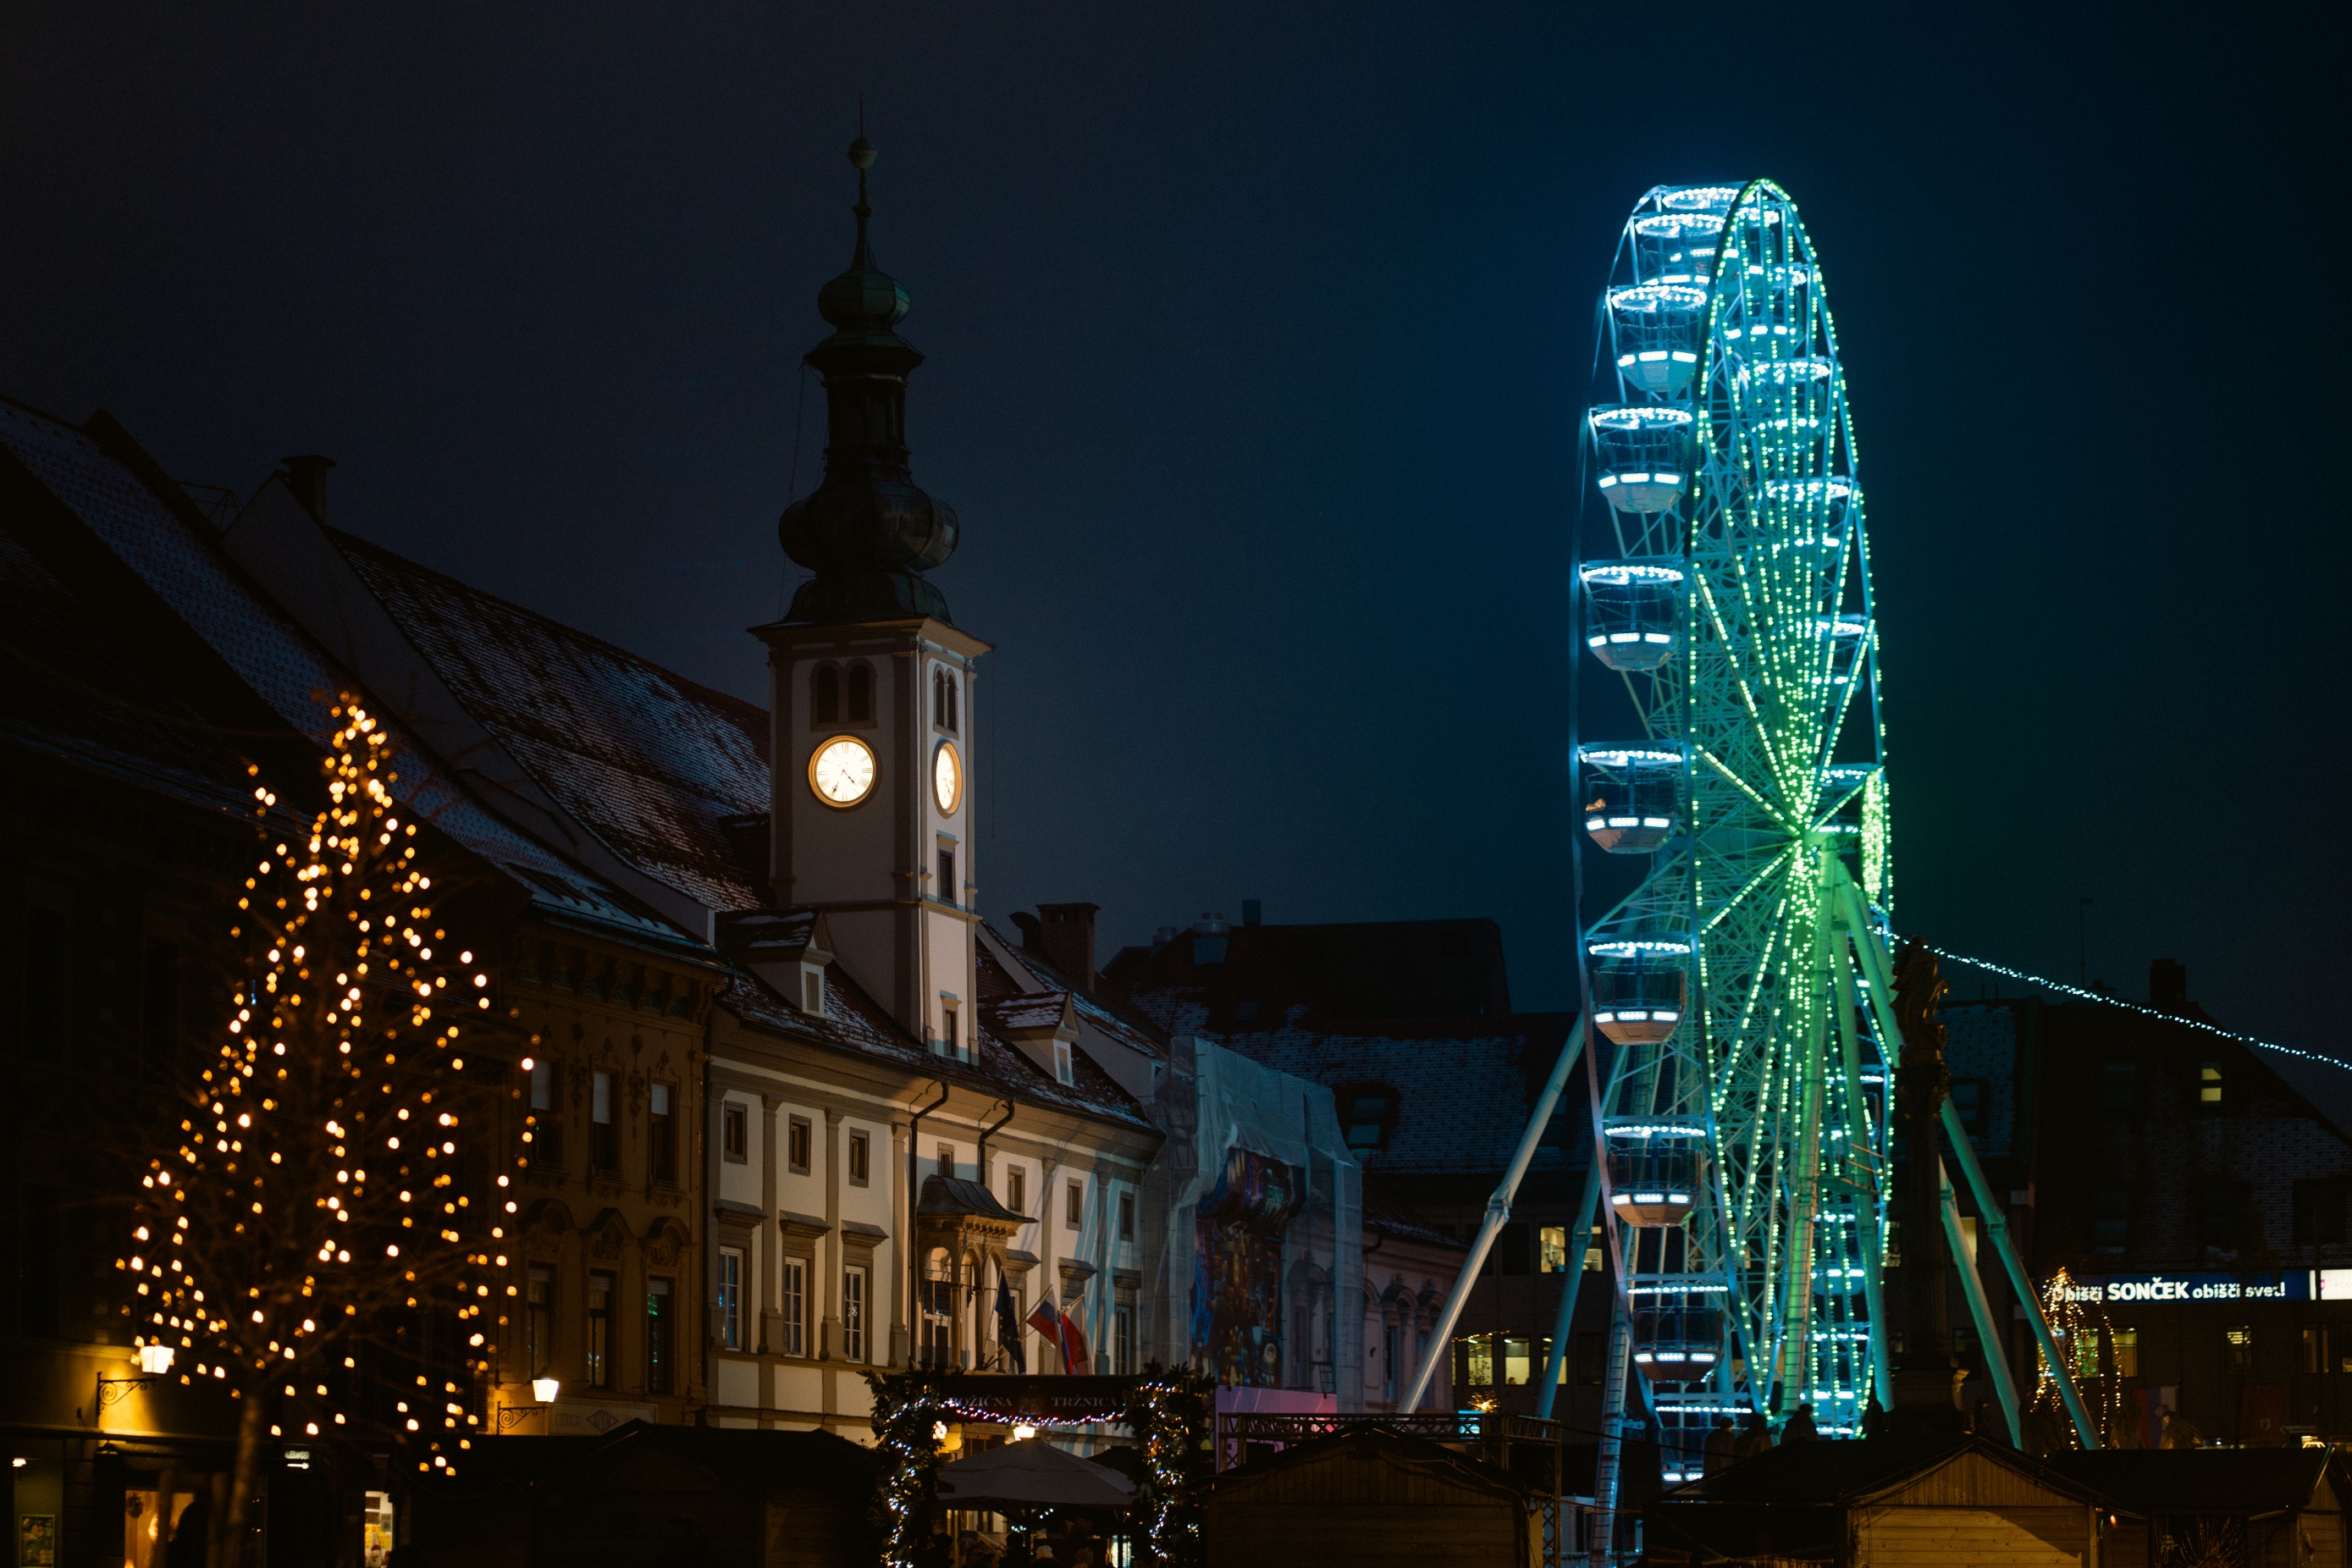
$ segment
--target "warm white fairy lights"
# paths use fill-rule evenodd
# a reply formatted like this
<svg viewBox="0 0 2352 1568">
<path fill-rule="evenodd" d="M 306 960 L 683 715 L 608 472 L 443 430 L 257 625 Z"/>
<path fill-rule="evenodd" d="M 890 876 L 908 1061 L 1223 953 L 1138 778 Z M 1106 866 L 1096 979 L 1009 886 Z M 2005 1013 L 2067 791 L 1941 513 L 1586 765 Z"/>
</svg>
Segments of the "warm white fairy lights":
<svg viewBox="0 0 2352 1568">
<path fill-rule="evenodd" d="M 469 1191 L 458 1162 L 461 1136 L 495 1139 L 494 1098 L 511 1088 L 464 1071 L 461 1019 L 490 1010 L 489 977 L 468 950 L 435 958 L 436 946 L 459 946 L 434 923 L 430 876 L 419 866 L 418 828 L 395 797 L 391 741 L 383 724 L 347 695 L 331 710 L 337 727 L 322 768 L 328 804 L 303 832 L 264 837 L 268 851 L 244 879 L 229 935 L 242 955 L 219 1047 L 188 1089 L 176 1146 L 150 1159 L 136 1202 L 132 1247 L 116 1265 L 135 1278 L 136 1343 L 173 1348 L 184 1384 L 206 1379 L 268 1407 L 270 1436 L 313 1436 L 368 1420 L 368 1378 L 428 1384 L 427 1373 L 447 1373 L 438 1396 L 412 1416 L 405 1400 L 390 1424 L 416 1435 L 418 1468 L 447 1474 L 480 1424 L 477 1391 L 496 1358 L 492 1258 L 516 1205 L 496 1196 L 509 1182 L 496 1156 L 472 1167 L 490 1191 Z M 257 815 L 267 824 L 276 794 L 256 787 Z M 361 1364 L 362 1343 L 384 1346 Z"/>
</svg>

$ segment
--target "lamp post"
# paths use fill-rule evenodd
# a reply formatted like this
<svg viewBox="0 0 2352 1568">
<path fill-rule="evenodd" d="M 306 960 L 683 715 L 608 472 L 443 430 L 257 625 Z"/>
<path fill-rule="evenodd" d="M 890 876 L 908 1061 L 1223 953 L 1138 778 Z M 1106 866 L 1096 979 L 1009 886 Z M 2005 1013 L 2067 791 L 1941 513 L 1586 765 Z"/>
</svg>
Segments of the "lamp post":
<svg viewBox="0 0 2352 1568">
<path fill-rule="evenodd" d="M 560 1393 L 560 1381 L 551 1376 L 533 1379 L 530 1385 L 535 1403 L 524 1405 L 506 1405 L 498 1411 L 498 1430 L 505 1434 L 533 1414 L 544 1415 L 551 1410 Z"/>
</svg>

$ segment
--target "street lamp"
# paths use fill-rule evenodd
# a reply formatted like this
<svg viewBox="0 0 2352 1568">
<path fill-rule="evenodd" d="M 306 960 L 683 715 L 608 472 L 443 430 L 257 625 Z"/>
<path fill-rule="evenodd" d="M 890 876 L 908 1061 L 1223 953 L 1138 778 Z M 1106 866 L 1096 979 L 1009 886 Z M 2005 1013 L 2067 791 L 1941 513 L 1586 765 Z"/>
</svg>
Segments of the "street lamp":
<svg viewBox="0 0 2352 1568">
<path fill-rule="evenodd" d="M 542 1376 L 532 1380 L 530 1385 L 535 1403 L 526 1405 L 509 1404 L 498 1410 L 498 1430 L 502 1433 L 509 1431 L 534 1414 L 546 1414 L 557 1398 L 561 1387 L 560 1381 L 552 1377 Z"/>
<path fill-rule="evenodd" d="M 174 1348 L 159 1342 L 148 1342 L 138 1346 L 136 1358 L 141 1375 L 128 1377 L 98 1379 L 98 1409 L 102 1411 L 119 1403 L 133 1390 L 153 1384 L 168 1373 L 174 1359 Z"/>
</svg>

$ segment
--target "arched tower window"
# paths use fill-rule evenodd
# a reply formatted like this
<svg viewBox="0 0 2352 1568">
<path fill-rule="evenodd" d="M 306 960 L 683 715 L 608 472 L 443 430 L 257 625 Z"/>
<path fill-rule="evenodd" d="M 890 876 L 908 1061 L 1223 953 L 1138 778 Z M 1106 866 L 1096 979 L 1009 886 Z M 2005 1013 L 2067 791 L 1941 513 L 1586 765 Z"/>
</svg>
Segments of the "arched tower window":
<svg viewBox="0 0 2352 1568">
<path fill-rule="evenodd" d="M 870 667 L 863 663 L 855 663 L 847 668 L 847 719 L 852 721 L 870 721 L 873 716 L 873 679 Z"/>
<path fill-rule="evenodd" d="M 946 727 L 950 731 L 959 731 L 959 688 L 954 677 L 942 671 L 945 701 Z"/>
<path fill-rule="evenodd" d="M 838 721 L 840 710 L 840 673 L 835 666 L 825 665 L 817 668 L 812 678 L 812 722 L 817 725 L 828 725 Z"/>
</svg>

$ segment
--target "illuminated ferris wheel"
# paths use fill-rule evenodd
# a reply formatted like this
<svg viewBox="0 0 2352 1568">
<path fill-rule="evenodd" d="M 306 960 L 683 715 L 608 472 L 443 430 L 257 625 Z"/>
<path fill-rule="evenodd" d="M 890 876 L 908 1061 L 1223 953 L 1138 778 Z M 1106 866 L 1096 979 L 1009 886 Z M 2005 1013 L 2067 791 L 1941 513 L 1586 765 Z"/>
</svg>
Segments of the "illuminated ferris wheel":
<svg viewBox="0 0 2352 1568">
<path fill-rule="evenodd" d="M 1591 479 L 1580 562 L 1583 642 L 1625 704 L 1585 683 L 1584 714 L 1615 709 L 1608 740 L 1577 745 L 1579 800 L 1592 848 L 1650 861 L 1639 887 L 1584 929 L 1590 1020 L 1598 1034 L 1591 1078 L 1627 1357 L 1664 1431 L 1668 1478 L 1694 1472 L 1703 1435 L 1719 1415 L 1781 1416 L 1808 1402 L 1824 1436 L 1850 1433 L 1887 1370 L 1879 1289 L 1886 1142 L 1885 939 L 1890 891 L 1877 631 L 1847 389 L 1816 256 L 1787 193 L 1760 182 L 1651 190 L 1628 218 L 1607 295 L 1601 397 L 1587 416 Z"/>
</svg>

